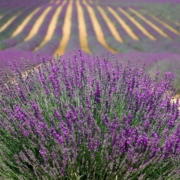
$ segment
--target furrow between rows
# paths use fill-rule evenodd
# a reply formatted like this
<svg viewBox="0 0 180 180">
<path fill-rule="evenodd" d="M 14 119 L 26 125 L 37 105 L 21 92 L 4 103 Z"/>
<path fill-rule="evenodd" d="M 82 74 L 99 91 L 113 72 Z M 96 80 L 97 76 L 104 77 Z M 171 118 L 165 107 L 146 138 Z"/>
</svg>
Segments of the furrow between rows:
<svg viewBox="0 0 180 180">
<path fill-rule="evenodd" d="M 52 39 L 55 29 L 57 25 L 58 19 L 64 5 L 65 5 L 66 1 L 63 1 L 63 2 L 56 10 L 52 18 L 48 27 L 48 29 L 44 39 L 43 40 L 40 44 L 40 45 L 35 48 L 34 51 L 36 51 L 40 49 L 45 44 Z"/>
<path fill-rule="evenodd" d="M 68 5 L 65 17 L 64 24 L 62 28 L 63 32 L 63 36 L 57 49 L 55 50 L 54 55 L 54 56 L 58 54 L 61 55 L 65 53 L 66 47 L 69 40 L 70 35 L 71 31 L 71 25 L 72 9 L 72 5 L 73 1 L 71 0 L 69 3 L 69 7 Z"/>
<path fill-rule="evenodd" d="M 139 51 L 143 51 L 143 49 L 139 49 L 134 46 L 134 42 L 141 43 L 149 41 L 155 41 L 167 39 L 174 39 L 180 35 L 180 32 L 162 20 L 152 15 L 148 14 L 148 12 L 144 11 L 145 14 L 142 14 L 133 8 L 129 7 L 125 9 L 121 7 L 101 6 L 96 4 L 96 2 L 90 3 L 93 1 L 81 1 L 77 0 L 77 2 L 69 1 L 65 16 L 60 15 L 63 8 L 67 1 L 51 1 L 41 8 L 39 7 L 33 10 L 12 33 L 10 38 L 3 41 L 1 41 L 1 46 L 0 48 L 5 49 L 9 48 L 13 46 L 16 48 L 22 48 L 25 50 L 39 51 L 44 49 L 43 47 L 55 37 L 55 32 L 58 33 L 59 39 L 57 37 L 58 45 L 53 44 L 54 50 L 53 55 L 57 54 L 61 55 L 70 50 L 72 50 L 72 45 L 76 44 L 76 48 L 81 48 L 84 52 L 91 53 L 95 52 L 91 42 L 96 42 L 89 39 L 96 39 L 100 46 L 102 46 L 102 51 L 106 50 L 115 53 L 120 52 L 117 46 L 121 47 L 123 43 L 124 45 Z M 1 32 L 8 28 L 16 19 L 21 14 L 17 14 L 9 19 L 0 29 Z M 64 18 L 60 33 L 56 31 L 60 18 Z M 50 24 L 43 25 L 47 18 Z M 75 36 L 71 33 L 75 32 L 80 36 Z M 92 22 L 88 25 L 87 17 Z M 40 33 L 42 28 L 44 28 L 43 33 Z M 29 25 L 29 32 L 26 30 Z M 25 42 L 29 43 L 28 48 Z M 38 16 L 35 21 L 32 20 Z M 54 10 L 56 6 L 58 6 L 56 10 Z M 54 14 L 50 16 L 51 13 L 55 13 Z M 53 8 L 54 12 L 51 12 Z"/>
<path fill-rule="evenodd" d="M 97 39 L 102 45 L 103 46 L 108 50 L 111 52 L 116 53 L 118 52 L 116 51 L 108 45 L 106 41 L 105 40 L 103 31 L 98 21 L 98 19 L 97 19 L 95 14 L 94 11 L 91 6 L 86 3 L 87 2 L 83 0 L 82 2 L 83 2 L 87 9 L 91 19 L 92 23 L 96 36 Z"/>
<path fill-rule="evenodd" d="M 154 29 L 161 35 L 165 37 L 166 38 L 171 38 L 165 33 L 157 26 L 146 18 L 144 17 L 135 10 L 131 8 L 128 9 L 132 12 L 142 20 L 145 22 Z"/>
</svg>

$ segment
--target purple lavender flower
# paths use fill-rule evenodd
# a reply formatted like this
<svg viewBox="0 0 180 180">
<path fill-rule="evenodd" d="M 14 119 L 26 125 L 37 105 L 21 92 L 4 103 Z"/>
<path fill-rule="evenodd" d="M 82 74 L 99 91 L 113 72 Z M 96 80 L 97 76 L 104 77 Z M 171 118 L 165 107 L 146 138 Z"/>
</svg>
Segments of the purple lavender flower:
<svg viewBox="0 0 180 180">
<path fill-rule="evenodd" d="M 174 178 L 178 176 L 180 167 L 179 162 L 172 160 L 180 155 L 180 130 L 178 102 L 173 104 L 169 101 L 175 92 L 172 83 L 173 77 L 172 73 L 167 72 L 164 77 L 159 81 L 159 72 L 157 72 L 154 78 L 150 78 L 150 74 L 143 74 L 144 69 L 138 69 L 137 65 L 129 61 L 123 64 L 122 61 L 110 61 L 96 57 L 91 57 L 79 50 L 76 54 L 69 58 L 69 56 L 52 61 L 48 64 L 43 60 L 43 65 L 38 67 L 38 71 L 28 75 L 26 81 L 18 80 L 16 85 L 10 84 L 11 88 L 2 88 L 0 96 L 0 129 L 2 149 L 0 155 L 3 163 L 7 165 L 12 170 L 8 172 L 14 177 L 14 173 L 19 177 L 36 179 L 51 178 L 56 179 L 60 177 L 65 178 L 76 179 L 81 176 L 87 179 L 116 179 L 120 178 L 129 179 L 133 176 L 137 178 L 142 177 L 146 179 L 151 178 Z M 6 178 L 9 174 L 2 169 L 1 175 Z M 5 146 L 10 150 L 8 151 L 4 148 Z M 167 94 L 168 90 L 173 93 Z M 19 77 L 19 73 L 14 75 Z M 149 172 L 153 172 L 150 176 Z M 32 86 L 31 90 L 28 89 Z"/>
</svg>

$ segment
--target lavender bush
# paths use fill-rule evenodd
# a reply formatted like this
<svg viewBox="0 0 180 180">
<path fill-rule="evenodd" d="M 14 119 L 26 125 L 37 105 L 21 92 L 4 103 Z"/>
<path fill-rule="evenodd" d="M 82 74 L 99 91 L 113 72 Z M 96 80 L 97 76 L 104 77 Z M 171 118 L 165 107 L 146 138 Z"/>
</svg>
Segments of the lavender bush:
<svg viewBox="0 0 180 180">
<path fill-rule="evenodd" d="M 145 53 L 141 52 L 138 52 L 134 53 L 125 53 L 114 55 L 116 56 L 114 57 L 119 59 L 119 61 L 123 59 L 127 61 L 128 59 L 132 60 L 136 63 L 137 63 L 139 67 L 143 66 L 143 63 L 145 63 L 145 68 L 144 72 L 146 73 L 150 73 L 150 77 L 152 78 L 155 76 L 157 68 L 157 64 L 160 68 L 159 69 L 159 81 L 161 77 L 162 79 L 163 77 L 165 72 L 173 72 L 175 77 L 174 81 L 173 82 L 173 86 L 178 89 L 177 94 L 180 94 L 180 83 L 179 85 L 180 79 L 180 70 L 179 72 L 180 66 L 180 58 L 179 54 L 172 53 L 168 52 L 162 53 L 155 53 L 147 52 Z"/>
<path fill-rule="evenodd" d="M 180 125 L 179 118 L 178 101 L 172 105 L 169 101 L 176 91 L 171 84 L 174 76 L 168 71 L 159 83 L 158 79 L 158 71 L 154 79 L 150 78 L 149 74 L 143 74 L 144 69 L 139 69 L 130 61 L 126 64 L 120 63 L 112 58 L 112 62 L 108 62 L 108 57 L 102 59 L 84 54 L 80 50 L 70 58 L 58 58 L 50 61 L 50 66 L 46 64 L 44 59 L 42 59 L 43 65 L 38 68 L 38 72 L 32 72 L 24 80 L 18 68 L 12 69 L 16 76 L 17 86 L 10 82 L 5 86 L 1 88 L 0 99 L 0 150 L 0 177 L 4 179 L 78 179 L 82 180 L 87 179 L 105 179 L 109 180 L 114 179 L 122 180 L 131 179 L 178 179 L 180 172 L 180 163 L 178 159 L 180 155 Z"/>
<path fill-rule="evenodd" d="M 13 78 L 14 78 L 14 74 L 9 65 L 10 62 L 12 64 L 12 68 L 15 68 L 13 61 L 15 61 L 16 65 L 22 73 L 23 72 L 33 68 L 35 66 L 36 66 L 41 63 L 41 60 L 34 57 L 34 54 L 31 52 L 18 49 L 14 48 L 10 48 L 2 51 L 0 51 L 0 71 L 2 70 L 7 74 L 1 75 L 0 84 L 4 82 L 8 81 Z M 47 58 L 51 56 L 49 52 L 46 53 L 44 53 L 42 51 L 41 56 L 45 57 L 48 62 L 50 60 Z M 22 61 L 21 63 L 22 59 L 24 62 L 24 60 L 27 62 L 23 64 L 25 64 L 28 66 L 21 65 Z"/>
</svg>

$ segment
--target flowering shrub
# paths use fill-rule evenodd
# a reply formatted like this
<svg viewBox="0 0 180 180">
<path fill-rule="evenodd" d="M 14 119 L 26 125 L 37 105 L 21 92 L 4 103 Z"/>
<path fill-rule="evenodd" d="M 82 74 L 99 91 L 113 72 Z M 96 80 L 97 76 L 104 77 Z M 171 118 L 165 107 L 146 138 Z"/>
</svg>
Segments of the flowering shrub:
<svg viewBox="0 0 180 180">
<path fill-rule="evenodd" d="M 173 77 L 171 73 L 166 73 L 164 79 L 158 82 L 158 71 L 154 79 L 130 62 L 127 64 L 120 63 L 116 60 L 111 62 L 104 58 L 101 60 L 97 57 L 92 57 L 84 54 L 79 50 L 79 54 L 75 53 L 70 59 L 59 58 L 53 61 L 51 60 L 50 65 L 46 64 L 44 58 L 42 67 L 38 67 L 38 72 L 30 73 L 24 80 L 18 70 L 13 70 L 18 84 L 16 85 L 9 82 L 8 87 L 4 86 L 1 90 L 0 97 L 0 140 L 1 144 L 0 153 L 0 177 L 7 179 L 82 179 L 105 179 L 109 180 L 114 179 L 169 179 L 173 178 L 178 179 L 180 172 L 180 165 L 178 158 L 180 155 L 180 125 L 179 118 L 178 101 L 171 106 L 170 100 L 175 91 L 171 83 Z"/>
</svg>

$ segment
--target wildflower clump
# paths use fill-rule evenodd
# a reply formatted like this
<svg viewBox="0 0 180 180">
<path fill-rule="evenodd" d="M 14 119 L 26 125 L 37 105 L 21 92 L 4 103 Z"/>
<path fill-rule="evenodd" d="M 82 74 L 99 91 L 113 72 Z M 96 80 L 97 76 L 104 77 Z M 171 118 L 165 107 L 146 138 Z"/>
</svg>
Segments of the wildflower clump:
<svg viewBox="0 0 180 180">
<path fill-rule="evenodd" d="M 179 117 L 178 102 L 171 104 L 170 101 L 175 90 L 171 84 L 173 77 L 171 73 L 166 73 L 165 78 L 158 82 L 158 71 L 155 78 L 151 79 L 149 74 L 143 74 L 143 69 L 139 69 L 133 64 L 129 62 L 124 64 L 117 61 L 111 62 L 104 58 L 100 60 L 98 57 L 85 56 L 79 49 L 79 53 L 75 53 L 71 58 L 59 58 L 53 61 L 51 60 L 49 65 L 43 60 L 42 66 L 38 67 L 38 71 L 31 72 L 24 80 L 19 72 L 16 76 L 17 84 L 8 83 L 8 87 L 4 86 L 1 90 L 0 113 L 0 131 L 1 143 L 0 158 L 2 162 L 0 165 L 0 177 L 18 179 L 79 179 L 83 180 L 88 179 L 95 180 L 99 179 L 108 180 L 116 179 L 120 180 L 137 179 L 163 179 L 178 178 L 180 173 L 180 162 L 177 160 L 180 155 L 180 124 Z"/>
</svg>

